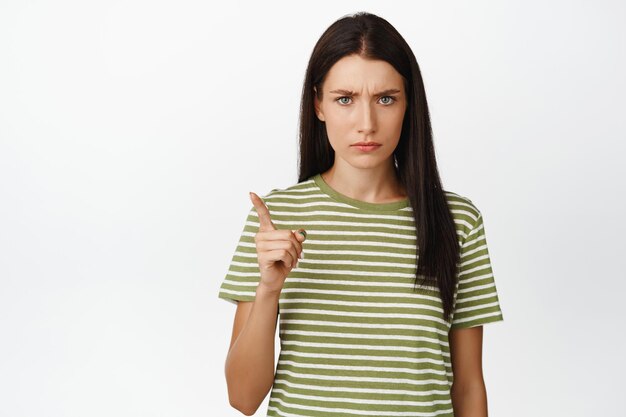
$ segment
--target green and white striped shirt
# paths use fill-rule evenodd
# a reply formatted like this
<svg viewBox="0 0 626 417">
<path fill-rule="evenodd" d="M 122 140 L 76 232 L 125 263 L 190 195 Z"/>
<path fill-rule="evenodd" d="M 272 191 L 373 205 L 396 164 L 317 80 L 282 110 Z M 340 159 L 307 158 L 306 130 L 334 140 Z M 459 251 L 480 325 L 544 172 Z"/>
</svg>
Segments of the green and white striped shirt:
<svg viewBox="0 0 626 417">
<path fill-rule="evenodd" d="M 503 320 L 489 257 L 481 213 L 469 199 L 449 191 L 445 191 L 454 218 L 461 251 L 459 281 L 455 290 L 454 314 L 451 325 L 445 321 L 438 288 L 414 289 L 416 266 L 416 241 L 414 220 L 408 199 L 390 203 L 370 203 L 353 199 L 334 190 L 318 175 L 284 189 L 274 189 L 262 198 L 270 211 L 271 219 L 278 229 L 306 229 L 308 238 L 302 243 L 304 256 L 286 278 L 279 300 L 279 332 L 281 349 L 267 412 L 267 416 L 317 416 L 321 417 L 372 416 L 453 416 L 450 392 L 453 378 L 448 337 L 450 328 L 465 328 Z M 229 269 L 219 289 L 219 297 L 232 302 L 254 300 L 256 287 L 260 279 L 254 237 L 260 226 L 256 210 L 253 206 L 249 213 Z"/>
</svg>

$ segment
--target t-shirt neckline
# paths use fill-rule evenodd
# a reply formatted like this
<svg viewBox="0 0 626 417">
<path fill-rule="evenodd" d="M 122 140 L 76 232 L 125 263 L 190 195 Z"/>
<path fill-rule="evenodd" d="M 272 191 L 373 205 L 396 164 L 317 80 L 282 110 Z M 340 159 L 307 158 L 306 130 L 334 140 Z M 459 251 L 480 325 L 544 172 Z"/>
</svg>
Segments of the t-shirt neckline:
<svg viewBox="0 0 626 417">
<path fill-rule="evenodd" d="M 395 202 L 385 203 L 372 203 L 359 200 L 352 198 L 340 193 L 329 186 L 322 177 L 320 172 L 313 177 L 315 184 L 319 187 L 321 191 L 329 196 L 333 199 L 360 209 L 376 211 L 390 211 L 399 210 L 410 205 L 408 197 Z"/>
</svg>

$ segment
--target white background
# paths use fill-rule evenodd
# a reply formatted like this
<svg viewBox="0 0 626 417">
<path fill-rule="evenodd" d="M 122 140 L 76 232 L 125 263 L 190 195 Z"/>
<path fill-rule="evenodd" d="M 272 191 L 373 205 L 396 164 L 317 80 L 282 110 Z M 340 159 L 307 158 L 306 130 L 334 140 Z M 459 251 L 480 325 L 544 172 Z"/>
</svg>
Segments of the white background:
<svg viewBox="0 0 626 417">
<path fill-rule="evenodd" d="M 297 182 L 297 116 L 303 76 L 311 50 L 322 32 L 338 17 L 364 9 L 390 20 L 414 50 L 426 85 L 439 165 L 445 188 L 469 197 L 483 213 L 504 322 L 485 326 L 483 363 L 491 416 L 618 416 L 623 414 L 624 336 L 624 227 L 626 71 L 624 3 L 619 1 L 395 2 L 347 1 L 288 2 L 124 1 L 0 1 L 0 416 L 241 416 L 229 406 L 223 369 L 236 307 L 216 297 L 250 206 L 248 190 L 261 195 Z M 266 415 L 267 398 L 255 415 Z"/>
</svg>

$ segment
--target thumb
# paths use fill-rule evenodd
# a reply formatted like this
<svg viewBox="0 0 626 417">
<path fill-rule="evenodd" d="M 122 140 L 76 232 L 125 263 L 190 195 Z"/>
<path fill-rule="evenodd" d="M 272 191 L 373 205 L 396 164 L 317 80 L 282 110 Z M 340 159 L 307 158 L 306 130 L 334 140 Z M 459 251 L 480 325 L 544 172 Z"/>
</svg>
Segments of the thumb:
<svg viewBox="0 0 626 417">
<path fill-rule="evenodd" d="M 306 239 L 306 232 L 304 229 L 300 228 L 301 229 L 295 230 L 293 232 L 296 238 L 299 242 L 304 242 Z"/>
</svg>

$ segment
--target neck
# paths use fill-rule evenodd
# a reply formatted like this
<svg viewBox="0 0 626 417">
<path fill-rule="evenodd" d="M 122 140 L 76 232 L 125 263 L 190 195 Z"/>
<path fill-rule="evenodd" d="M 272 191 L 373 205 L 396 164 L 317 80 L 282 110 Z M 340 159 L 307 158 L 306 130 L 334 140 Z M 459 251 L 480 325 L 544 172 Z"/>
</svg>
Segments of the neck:
<svg viewBox="0 0 626 417">
<path fill-rule="evenodd" d="M 383 166 L 363 169 L 354 167 L 348 164 L 343 164 L 335 162 L 331 168 L 325 172 L 321 174 L 323 179 L 330 187 L 347 196 L 361 201 L 373 203 L 386 203 L 403 200 L 407 197 L 406 192 L 397 175 L 393 159 L 391 159 L 391 164 L 386 164 Z"/>
</svg>

